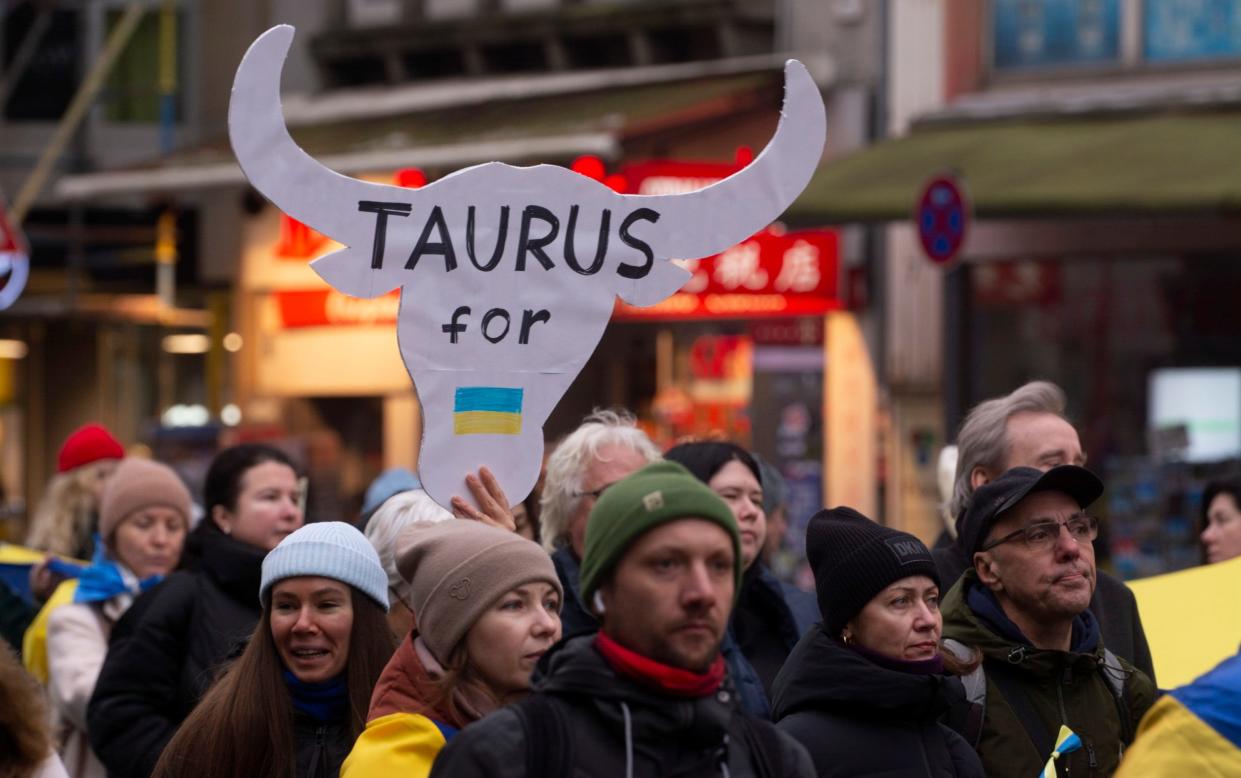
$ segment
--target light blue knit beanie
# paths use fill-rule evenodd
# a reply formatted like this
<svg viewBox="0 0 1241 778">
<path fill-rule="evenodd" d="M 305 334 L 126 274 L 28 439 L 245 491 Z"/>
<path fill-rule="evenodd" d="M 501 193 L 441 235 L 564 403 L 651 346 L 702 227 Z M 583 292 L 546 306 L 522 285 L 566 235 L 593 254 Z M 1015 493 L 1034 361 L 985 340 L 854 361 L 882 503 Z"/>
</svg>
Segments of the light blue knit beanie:
<svg viewBox="0 0 1241 778">
<path fill-rule="evenodd" d="M 264 602 L 271 587 L 280 580 L 302 576 L 317 576 L 329 578 L 348 584 L 369 597 L 387 611 L 389 607 L 388 596 L 388 579 L 377 553 L 362 533 L 350 524 L 332 521 L 307 524 L 286 537 L 263 560 L 259 602 Z"/>
</svg>

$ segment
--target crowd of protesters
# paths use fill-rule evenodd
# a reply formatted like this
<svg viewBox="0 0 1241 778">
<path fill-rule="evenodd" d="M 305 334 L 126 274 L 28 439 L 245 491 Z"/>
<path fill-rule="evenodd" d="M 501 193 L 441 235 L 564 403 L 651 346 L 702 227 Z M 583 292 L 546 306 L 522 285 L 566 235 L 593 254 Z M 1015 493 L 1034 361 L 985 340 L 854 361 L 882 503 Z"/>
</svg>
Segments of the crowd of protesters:
<svg viewBox="0 0 1241 778">
<path fill-rule="evenodd" d="M 692 441 L 661 452 L 624 411 L 597 411 L 552 449 L 535 495 L 511 506 L 486 468 L 465 476 L 470 494 L 438 506 L 407 470 L 387 471 L 367 490 L 359 522 L 303 522 L 306 481 L 294 460 L 270 445 L 246 444 L 221 450 L 209 467 L 199 508 L 173 469 L 132 456 L 103 427 L 88 424 L 64 442 L 53 482 L 33 519 L 25 546 L 48 555 L 31 568 L 26 593 L 0 583 L 0 775 L 136 778 L 182 776 L 546 776 L 1037 776 L 1048 768 L 1070 776 L 1225 774 L 1241 767 L 1236 726 L 1241 675 L 1235 658 L 1190 686 L 1160 696 L 1133 592 L 1094 563 L 1098 523 L 1090 511 L 1105 486 L 1090 470 L 1058 387 L 1036 381 L 974 407 L 959 430 L 949 529 L 934 547 L 845 506 L 821 509 L 806 521 L 805 549 L 816 591 L 807 593 L 778 580 L 766 562 L 784 526 L 780 471 L 734 442 Z M 1212 483 L 1202 504 L 1204 550 L 1211 563 L 1241 555 L 1241 483 Z"/>
</svg>

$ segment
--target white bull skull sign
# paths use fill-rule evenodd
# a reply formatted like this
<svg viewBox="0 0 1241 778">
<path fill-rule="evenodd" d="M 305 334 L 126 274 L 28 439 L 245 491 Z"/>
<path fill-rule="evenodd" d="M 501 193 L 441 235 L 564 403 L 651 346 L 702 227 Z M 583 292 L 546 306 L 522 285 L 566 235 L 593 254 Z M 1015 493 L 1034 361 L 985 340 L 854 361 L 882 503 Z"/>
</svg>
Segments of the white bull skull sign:
<svg viewBox="0 0 1241 778">
<path fill-rule="evenodd" d="M 400 351 L 422 404 L 424 425 L 419 475 L 428 493 L 443 506 L 455 495 L 469 494 L 463 477 L 486 464 L 513 501 L 527 496 L 539 476 L 543 450 L 543 424 L 600 340 L 618 296 L 636 306 L 655 304 L 678 290 L 690 276 L 669 258 L 696 258 L 718 253 L 754 234 L 779 216 L 808 183 L 819 162 L 825 139 L 825 113 L 818 89 L 799 61 L 787 62 L 784 110 L 772 142 L 751 164 L 722 182 L 685 195 L 625 196 L 566 168 L 550 165 L 517 167 L 495 161 L 463 169 L 418 190 L 355 180 L 321 166 L 293 142 L 284 123 L 280 100 L 280 76 L 294 28 L 278 25 L 252 43 L 237 71 L 230 105 L 229 125 L 232 147 L 249 181 L 286 214 L 347 246 L 312 263 L 313 269 L 336 290 L 367 299 L 401 288 L 397 332 Z"/>
</svg>

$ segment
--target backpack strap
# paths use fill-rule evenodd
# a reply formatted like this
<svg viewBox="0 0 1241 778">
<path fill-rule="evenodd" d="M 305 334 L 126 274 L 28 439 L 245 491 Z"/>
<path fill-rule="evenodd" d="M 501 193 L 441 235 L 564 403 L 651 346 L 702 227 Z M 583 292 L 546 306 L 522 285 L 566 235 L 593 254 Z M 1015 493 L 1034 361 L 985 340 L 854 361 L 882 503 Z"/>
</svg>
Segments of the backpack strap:
<svg viewBox="0 0 1241 778">
<path fill-rule="evenodd" d="M 980 743 L 985 716 L 986 696 L 986 676 L 980 660 L 974 670 L 966 675 L 956 677 L 965 690 L 965 700 L 951 705 L 941 722 L 963 737 L 969 745 L 976 749 Z M 975 652 L 959 641 L 949 638 L 942 641 L 943 647 L 959 661 L 968 662 L 975 656 Z"/>
<path fill-rule="evenodd" d="M 783 778 L 787 775 L 784 754 L 785 747 L 780 735 L 774 725 L 745 714 L 736 714 L 735 718 L 740 724 L 741 735 L 757 769 L 757 775 L 761 778 Z"/>
<path fill-rule="evenodd" d="M 569 775 L 572 763 L 572 740 L 563 716 L 548 694 L 531 694 L 512 706 L 518 717 L 524 730 L 526 747 L 525 761 L 526 777 Z"/>
<path fill-rule="evenodd" d="M 1122 744 L 1122 749 L 1133 741 L 1135 735 L 1131 712 L 1125 693 L 1124 685 L 1131 672 L 1124 668 L 1119 658 L 1108 649 L 1104 648 L 1103 661 L 1100 671 L 1112 694 L 1116 703 L 1119 715 Z"/>
<path fill-rule="evenodd" d="M 958 677 L 965 689 L 967 701 L 973 704 L 985 706 L 986 696 L 986 677 L 980 660 L 977 667 L 967 675 Z M 948 638 L 942 641 L 943 647 L 947 650 L 958 660 L 962 662 L 968 662 L 975 656 L 975 652 L 964 644 L 954 639 Z"/>
<path fill-rule="evenodd" d="M 990 677 L 1018 719 L 1041 759 L 1053 752 L 1055 741 L 1054 735 L 1037 713 L 1020 679 L 1016 677 L 1013 671 L 999 663 L 994 663 Z"/>
</svg>

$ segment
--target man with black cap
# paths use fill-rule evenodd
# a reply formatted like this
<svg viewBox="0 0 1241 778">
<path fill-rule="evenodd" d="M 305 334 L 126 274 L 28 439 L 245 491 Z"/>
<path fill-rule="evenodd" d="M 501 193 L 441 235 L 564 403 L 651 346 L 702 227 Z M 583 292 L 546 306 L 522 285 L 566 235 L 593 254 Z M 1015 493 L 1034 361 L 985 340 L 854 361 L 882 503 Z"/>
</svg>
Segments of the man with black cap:
<svg viewBox="0 0 1241 778">
<path fill-rule="evenodd" d="M 1062 724 L 1081 737 L 1081 749 L 1059 756 L 1060 774 L 1111 776 L 1143 715 L 1155 699 L 1155 686 L 1145 675 L 1104 648 L 1097 622 L 1088 609 L 1097 579 L 1092 545 L 1099 524 L 1086 510 L 1103 492 L 1103 482 L 1084 468 L 1064 464 L 1044 472 L 1031 468 L 1013 468 L 977 490 L 960 526 L 961 541 L 974 563 L 943 600 L 945 636 L 953 647 L 981 650 L 982 671 L 964 680 L 973 698 L 985 704 L 981 728 L 974 742 L 988 775 L 1037 775 L 1045 767 Z"/>
<path fill-rule="evenodd" d="M 547 671 L 530 696 L 460 731 L 438 756 L 431 776 L 646 776 L 651 775 L 814 776 L 814 770 L 806 750 L 770 724 L 741 714 L 719 650 L 742 576 L 740 535 L 732 511 L 712 490 L 675 462 L 656 462 L 609 486 L 599 497 L 586 526 L 580 578 L 582 596 L 601 623 L 600 632 L 567 640 L 540 664 Z"/>
</svg>

